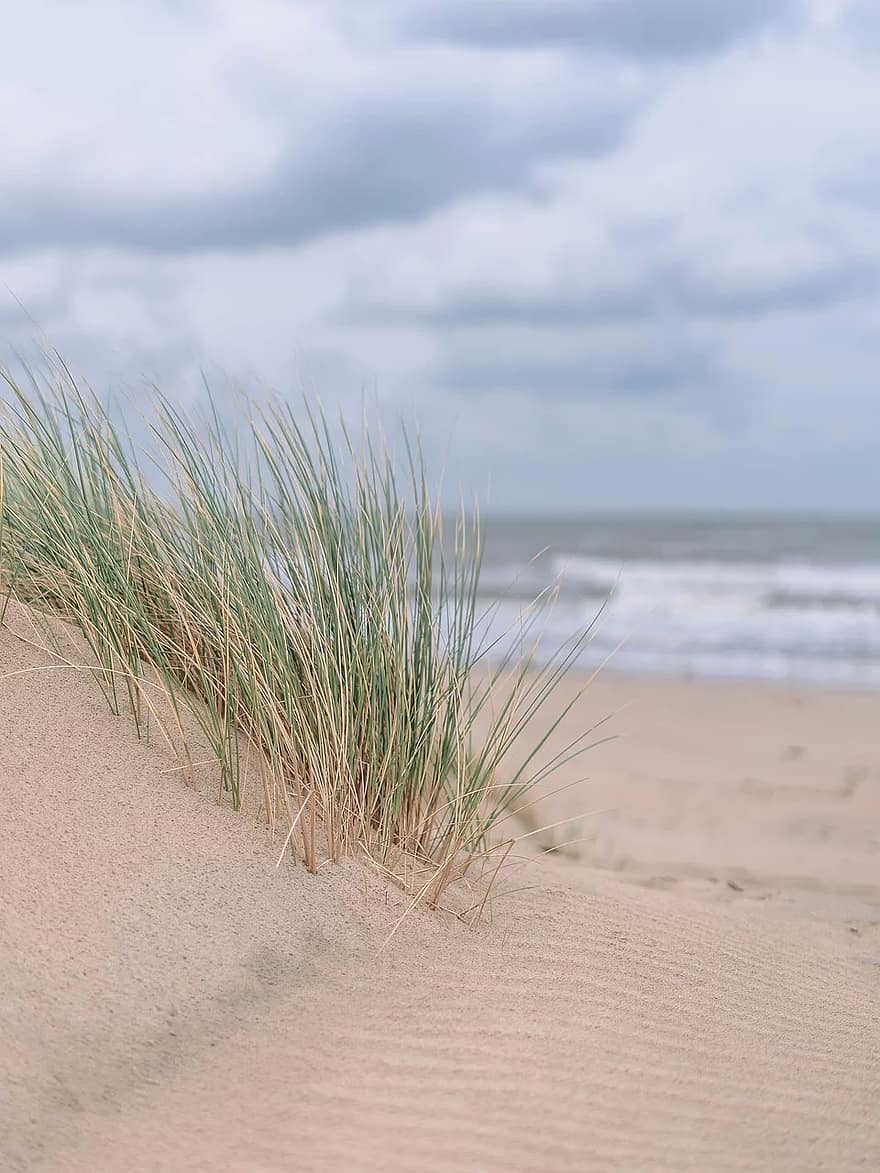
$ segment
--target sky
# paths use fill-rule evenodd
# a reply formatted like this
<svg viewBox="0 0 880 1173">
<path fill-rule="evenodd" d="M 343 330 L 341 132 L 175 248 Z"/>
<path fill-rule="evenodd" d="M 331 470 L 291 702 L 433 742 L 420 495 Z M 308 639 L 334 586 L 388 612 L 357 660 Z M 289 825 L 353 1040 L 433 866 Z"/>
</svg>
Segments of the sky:
<svg viewBox="0 0 880 1173">
<path fill-rule="evenodd" d="M 144 395 L 151 381 L 188 406 L 197 403 L 205 377 L 220 397 L 241 386 L 258 395 L 314 395 L 348 413 L 367 407 L 416 426 L 448 496 L 478 494 L 489 509 L 662 509 L 879 510 L 880 494 L 880 4 L 872 0 L 260 0 L 31 1 L 4 14 L 4 63 L 0 76 L 0 357 L 9 362 L 49 342 L 103 394 Z"/>
</svg>

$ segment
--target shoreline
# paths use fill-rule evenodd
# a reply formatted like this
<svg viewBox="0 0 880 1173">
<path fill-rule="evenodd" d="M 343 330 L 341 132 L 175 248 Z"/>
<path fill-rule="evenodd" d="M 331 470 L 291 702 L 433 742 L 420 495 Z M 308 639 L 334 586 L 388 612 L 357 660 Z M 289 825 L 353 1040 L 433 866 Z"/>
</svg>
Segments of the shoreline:
<svg viewBox="0 0 880 1173">
<path fill-rule="evenodd" d="M 608 667 L 600 670 L 600 674 L 622 682 L 633 681 L 647 685 L 661 686 L 665 683 L 698 687 L 705 686 L 710 687 L 753 688 L 770 692 L 782 692 L 795 693 L 799 691 L 822 693 L 871 696 L 880 699 L 880 682 L 875 686 L 862 682 L 852 683 L 814 678 L 772 677 L 668 672 L 649 672 L 615 669 Z M 583 669 L 574 673 L 582 677 L 591 674 Z"/>
<path fill-rule="evenodd" d="M 594 676 L 598 679 L 606 678 L 623 683 L 631 682 L 661 686 L 667 683 L 672 685 L 743 688 L 782 692 L 840 693 L 880 697 L 880 682 L 876 685 L 863 682 L 851 682 L 805 677 L 778 677 L 749 675 L 667 671 L 649 671 L 614 668 L 609 661 L 595 669 L 585 665 L 578 665 L 571 668 L 567 674 L 574 678 L 582 679 Z"/>
</svg>

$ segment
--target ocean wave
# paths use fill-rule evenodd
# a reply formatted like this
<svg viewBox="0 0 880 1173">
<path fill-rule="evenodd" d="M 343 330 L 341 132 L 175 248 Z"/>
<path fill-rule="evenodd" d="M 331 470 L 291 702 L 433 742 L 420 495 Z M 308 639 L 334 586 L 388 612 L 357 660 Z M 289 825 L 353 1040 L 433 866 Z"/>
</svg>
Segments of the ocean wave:
<svg viewBox="0 0 880 1173">
<path fill-rule="evenodd" d="M 826 565 L 804 561 L 730 562 L 707 560 L 614 559 L 559 554 L 529 564 L 528 590 L 504 597 L 492 620 L 493 636 L 506 643 L 502 629 L 506 621 L 515 629 L 518 604 L 556 582 L 560 594 L 546 616 L 545 635 L 537 654 L 546 654 L 590 621 L 605 599 L 607 603 L 582 662 L 590 667 L 612 655 L 615 667 L 630 671 L 796 680 L 880 686 L 880 563 L 842 563 Z M 511 563 L 492 569 L 488 593 L 497 590 L 499 571 L 517 569 Z"/>
<path fill-rule="evenodd" d="M 623 584 L 631 591 L 645 587 L 656 593 L 675 593 L 688 594 L 694 591 L 711 595 L 738 593 L 744 597 L 757 598 L 777 592 L 808 597 L 830 597 L 836 595 L 859 601 L 880 602 L 880 563 L 865 563 L 824 565 L 800 561 L 743 563 L 695 560 L 682 561 L 644 560 L 615 561 L 603 558 L 587 558 L 570 555 L 556 555 L 552 560 L 553 574 L 572 582 L 603 583 L 607 589 L 618 588 Z"/>
</svg>

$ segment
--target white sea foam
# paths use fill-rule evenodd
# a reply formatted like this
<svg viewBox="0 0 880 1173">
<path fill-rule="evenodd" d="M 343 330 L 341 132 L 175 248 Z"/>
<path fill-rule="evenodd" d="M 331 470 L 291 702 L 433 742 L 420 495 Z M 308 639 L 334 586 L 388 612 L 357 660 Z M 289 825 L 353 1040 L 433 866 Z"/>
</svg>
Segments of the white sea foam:
<svg viewBox="0 0 880 1173">
<path fill-rule="evenodd" d="M 519 568 L 520 583 L 538 589 L 554 580 L 559 583 L 559 599 L 547 617 L 542 654 L 591 620 L 604 597 L 608 602 L 582 658 L 585 667 L 612 655 L 615 668 L 634 671 L 819 682 L 880 687 L 880 561 L 823 563 L 803 559 L 740 561 L 710 559 L 625 559 L 558 553 L 544 560 L 543 567 L 525 561 Z M 515 588 L 500 604 L 492 625 L 494 635 L 515 624 L 524 591 Z M 492 594 L 500 584 L 500 571 L 509 572 L 508 582 L 516 578 L 517 567 L 511 562 L 494 567 L 490 579 Z"/>
</svg>

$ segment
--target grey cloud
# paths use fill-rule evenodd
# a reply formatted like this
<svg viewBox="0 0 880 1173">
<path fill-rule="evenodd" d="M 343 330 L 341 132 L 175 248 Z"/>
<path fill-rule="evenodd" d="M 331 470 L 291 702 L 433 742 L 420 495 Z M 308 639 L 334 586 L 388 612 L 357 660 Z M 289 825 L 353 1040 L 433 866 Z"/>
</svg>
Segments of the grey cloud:
<svg viewBox="0 0 880 1173">
<path fill-rule="evenodd" d="M 534 94 L 527 109 L 508 109 L 486 98 L 469 99 L 451 88 L 442 94 L 421 97 L 394 93 L 374 98 L 310 128 L 312 138 L 303 148 L 288 147 L 274 170 L 263 179 L 243 180 L 230 187 L 189 197 L 146 200 L 109 194 L 99 181 L 65 192 L 49 181 L 33 192 L 0 192 L 0 250 L 50 245 L 112 244 L 150 250 L 231 249 L 299 242 L 323 233 L 422 216 L 456 199 L 487 190 L 509 190 L 528 185 L 537 162 L 565 156 L 597 156 L 614 149 L 623 139 L 636 112 L 632 102 L 597 98 L 591 93 L 571 93 L 568 100 Z"/>
<path fill-rule="evenodd" d="M 158 380 L 169 393 L 176 394 L 189 389 L 198 373 L 197 349 L 193 339 L 193 323 L 167 281 L 125 265 L 117 271 L 94 271 L 87 276 L 76 273 L 68 258 L 59 258 L 52 272 L 20 302 L 12 294 L 0 295 L 0 362 L 21 373 L 25 368 L 42 369 L 47 355 L 57 351 L 78 375 L 93 381 L 104 393 Z M 105 305 L 102 322 L 95 322 L 88 303 L 95 298 Z"/>
<path fill-rule="evenodd" d="M 682 280 L 677 302 L 683 310 L 698 316 L 751 317 L 782 312 L 824 309 L 848 301 L 874 297 L 880 288 L 880 270 L 876 263 L 858 260 L 842 260 L 801 273 L 788 274 L 779 278 L 738 283 L 709 278 Z"/>
<path fill-rule="evenodd" d="M 876 50 L 880 48 L 880 13 L 875 0 L 859 0 L 845 9 L 840 18 L 840 27 L 849 41 L 858 49 Z"/>
<path fill-rule="evenodd" d="M 453 296 L 432 305 L 388 301 L 376 303 L 351 303 L 339 317 L 344 323 L 403 324 L 458 327 L 515 324 L 558 326 L 599 324 L 645 320 L 657 311 L 657 301 L 651 289 L 637 289 L 618 292 L 600 292 L 582 297 L 557 297 L 550 291 L 546 297 L 506 297 L 490 294 L 483 297 L 471 295 Z"/>
<path fill-rule="evenodd" d="M 867 150 L 837 165 L 836 171 L 825 176 L 820 185 L 821 194 L 832 203 L 848 203 L 873 211 L 880 209 L 880 154 L 873 150 Z"/>
<path fill-rule="evenodd" d="M 153 385 L 159 385 L 164 393 L 180 402 L 201 392 L 201 365 L 190 338 L 183 333 L 147 342 L 131 334 L 115 338 L 111 331 L 85 330 L 77 322 L 58 320 L 46 334 L 42 329 L 22 329 L 15 320 L 5 323 L 0 313 L 0 335 L 4 343 L 0 353 L 0 366 L 6 367 L 18 381 L 27 381 L 30 372 L 40 375 L 51 368 L 53 352 L 60 355 L 78 380 L 83 380 L 107 400 L 131 402 Z M 133 415 L 130 422 L 137 429 L 138 419 Z"/>
<path fill-rule="evenodd" d="M 502 3 L 476 4 L 469 0 L 423 0 L 410 8 L 402 19 L 403 28 L 412 34 L 474 45 L 525 48 L 544 45 L 583 45 L 652 58 L 696 56 L 715 52 L 770 27 L 779 26 L 799 12 L 801 6 L 792 0 L 596 0 L 506 0 Z"/>
<path fill-rule="evenodd" d="M 437 374 L 438 384 L 460 391 L 479 392 L 503 390 L 562 396 L 646 398 L 717 387 L 723 376 L 709 351 L 694 348 L 670 349 L 668 353 L 651 357 L 635 358 L 622 355 L 615 360 L 588 355 L 572 358 L 517 362 L 502 360 L 463 362 L 455 366 L 448 366 Z"/>
<path fill-rule="evenodd" d="M 772 276 L 741 274 L 734 279 L 728 275 L 697 271 L 686 261 L 653 267 L 648 261 L 640 279 L 624 289 L 600 288 L 560 297 L 551 286 L 544 296 L 504 297 L 489 291 L 483 297 L 466 292 L 451 292 L 424 306 L 402 299 L 352 300 L 342 316 L 347 323 L 392 323 L 425 326 L 479 327 L 500 325 L 546 327 L 632 323 L 660 320 L 669 314 L 699 318 L 759 318 L 777 313 L 821 310 L 852 301 L 873 299 L 880 290 L 880 266 L 872 261 L 845 257 L 821 263 L 805 270 Z"/>
</svg>

